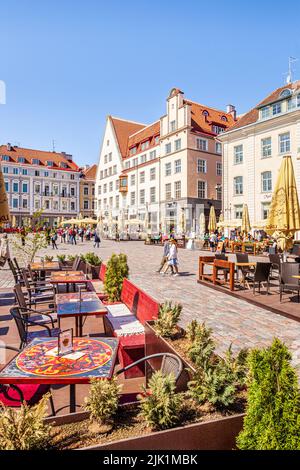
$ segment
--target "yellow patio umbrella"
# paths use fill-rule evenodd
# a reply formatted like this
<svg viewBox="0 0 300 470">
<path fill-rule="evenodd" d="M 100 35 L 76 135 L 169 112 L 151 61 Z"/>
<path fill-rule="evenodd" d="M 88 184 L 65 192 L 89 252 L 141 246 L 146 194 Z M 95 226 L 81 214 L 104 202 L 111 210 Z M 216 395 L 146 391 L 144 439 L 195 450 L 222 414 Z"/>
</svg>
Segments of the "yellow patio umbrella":
<svg viewBox="0 0 300 470">
<path fill-rule="evenodd" d="M 11 218 L 11 225 L 14 229 L 16 226 L 16 217 L 14 214 Z"/>
<path fill-rule="evenodd" d="M 284 251 L 288 250 L 292 246 L 294 233 L 300 229 L 300 210 L 294 171 L 291 156 L 284 156 L 281 165 L 275 188 L 273 194 L 266 226 L 266 231 L 276 239 L 279 247 Z"/>
<path fill-rule="evenodd" d="M 80 223 L 83 224 L 88 224 L 92 225 L 92 224 L 96 225 L 97 224 L 97 220 L 92 218 L 84 218 L 81 220 L 80 218 Z"/>
<path fill-rule="evenodd" d="M 185 211 L 183 208 L 181 212 L 180 223 L 180 231 L 183 233 L 185 233 L 186 229 L 186 222 Z"/>
<path fill-rule="evenodd" d="M 0 166 L 0 224 L 4 224 L 9 222 L 10 215 L 9 210 L 8 202 L 3 175 L 1 168 L 1 164 Z"/>
<path fill-rule="evenodd" d="M 243 206 L 242 219 L 241 232 L 249 234 L 247 233 L 249 233 L 251 229 L 248 208 L 247 204 L 244 204 Z"/>
<path fill-rule="evenodd" d="M 210 209 L 209 219 L 208 228 L 209 232 L 214 232 L 216 230 L 217 226 L 215 210 L 213 204 Z"/>
</svg>

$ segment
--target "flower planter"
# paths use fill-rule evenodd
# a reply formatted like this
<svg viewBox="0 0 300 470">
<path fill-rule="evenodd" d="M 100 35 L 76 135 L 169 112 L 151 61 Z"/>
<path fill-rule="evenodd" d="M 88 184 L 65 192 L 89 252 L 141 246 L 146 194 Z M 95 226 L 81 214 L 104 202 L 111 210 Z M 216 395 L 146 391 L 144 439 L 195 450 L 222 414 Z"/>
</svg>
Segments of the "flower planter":
<svg viewBox="0 0 300 470">
<path fill-rule="evenodd" d="M 164 337 L 158 336 L 153 326 L 155 321 L 149 321 L 145 323 L 145 354 L 146 356 L 159 353 L 165 353 L 165 352 L 174 354 L 182 360 L 183 364 L 183 371 L 180 377 L 177 382 L 177 391 L 183 391 L 187 390 L 187 384 L 190 379 L 191 381 L 191 375 L 195 372 L 195 368 L 193 364 L 186 361 L 170 343 Z M 152 370 L 158 370 L 160 367 L 161 359 L 160 358 L 156 359 L 149 360 L 149 365 Z M 149 369 L 146 375 L 149 376 Z"/>
<path fill-rule="evenodd" d="M 238 414 L 231 416 L 182 426 L 163 431 L 154 432 L 140 436 L 138 436 L 80 448 L 79 450 L 182 450 L 231 450 L 235 448 L 236 437 L 242 429 L 244 414 Z M 87 419 L 89 413 L 83 412 L 82 412 L 44 419 L 46 424 L 59 425 L 74 423 Z"/>
<path fill-rule="evenodd" d="M 100 269 L 101 265 L 96 266 L 91 264 L 88 262 L 86 262 L 86 273 L 90 279 L 99 279 Z"/>
</svg>

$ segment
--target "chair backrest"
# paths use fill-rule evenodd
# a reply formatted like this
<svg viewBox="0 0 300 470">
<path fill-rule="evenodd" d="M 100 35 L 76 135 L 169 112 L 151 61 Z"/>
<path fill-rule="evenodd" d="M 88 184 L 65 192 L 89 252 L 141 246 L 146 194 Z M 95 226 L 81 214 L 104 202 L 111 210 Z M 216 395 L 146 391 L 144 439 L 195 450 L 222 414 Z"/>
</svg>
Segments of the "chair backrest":
<svg viewBox="0 0 300 470">
<path fill-rule="evenodd" d="M 264 281 L 268 281 L 270 275 L 270 271 L 272 266 L 272 263 L 266 262 L 257 262 L 255 271 L 254 276 L 254 281 L 259 281 L 263 282 Z"/>
<path fill-rule="evenodd" d="M 273 264 L 271 265 L 275 265 L 279 267 L 280 269 L 281 259 L 281 258 L 279 254 L 273 254 L 269 253 L 269 261 Z"/>
<path fill-rule="evenodd" d="M 30 285 L 28 273 L 26 269 L 24 268 L 22 268 L 21 272 L 22 278 L 24 282 L 25 287 L 28 289 L 30 289 L 31 286 Z"/>
<path fill-rule="evenodd" d="M 292 254 L 297 255 L 299 255 L 300 257 L 300 245 L 298 244 L 294 244 L 292 250 Z"/>
<path fill-rule="evenodd" d="M 22 308 L 27 308 L 26 301 L 25 297 L 20 284 L 16 284 L 14 288 L 14 291 L 18 305 Z"/>
<path fill-rule="evenodd" d="M 102 261 L 100 268 L 99 275 L 99 279 L 103 282 L 105 281 L 106 269 L 107 269 L 105 264 Z"/>
<path fill-rule="evenodd" d="M 136 316 L 139 321 L 144 325 L 146 321 L 150 321 L 158 318 L 158 315 L 160 306 L 158 302 L 156 301 L 143 291 L 139 290 L 138 297 L 137 307 L 136 312 Z"/>
<path fill-rule="evenodd" d="M 275 255 L 277 252 L 277 248 L 275 247 L 270 246 L 268 252 L 269 250 L 269 254 L 271 255 Z"/>
<path fill-rule="evenodd" d="M 19 277 L 17 273 L 14 265 L 11 259 L 8 259 L 8 263 L 14 278 L 16 284 L 19 280 Z"/>
<path fill-rule="evenodd" d="M 21 270 L 17 260 L 15 256 L 13 259 L 12 259 L 15 265 L 17 272 L 21 272 Z"/>
<path fill-rule="evenodd" d="M 246 253 L 236 253 L 236 262 L 239 263 L 248 263 L 249 261 L 249 255 Z"/>
<path fill-rule="evenodd" d="M 298 275 L 299 275 L 299 263 L 293 263 L 285 262 L 281 264 L 280 282 L 283 284 L 297 285 L 299 284 L 299 280 L 291 276 Z"/>
<path fill-rule="evenodd" d="M 216 253 L 215 255 L 215 259 L 223 260 L 225 261 L 229 258 L 224 254 L 226 253 Z"/>
<path fill-rule="evenodd" d="M 80 257 L 78 256 L 77 255 L 74 261 L 72 266 L 72 270 L 74 271 L 78 270 L 80 263 Z"/>
<path fill-rule="evenodd" d="M 20 337 L 21 343 L 26 343 L 27 337 L 27 332 L 26 325 L 18 308 L 19 307 L 14 307 L 10 309 L 10 312 L 15 321 L 18 332 Z"/>
<path fill-rule="evenodd" d="M 133 314 L 136 314 L 137 304 L 138 304 L 139 288 L 134 284 L 126 278 L 123 281 L 122 289 L 121 294 L 121 300 L 129 309 Z"/>
<path fill-rule="evenodd" d="M 161 371 L 162 373 L 167 375 L 168 374 L 173 373 L 175 377 L 176 382 L 177 381 L 183 369 L 183 365 L 181 359 L 177 356 L 173 354 L 169 353 L 164 353 L 162 362 L 161 367 Z"/>
</svg>

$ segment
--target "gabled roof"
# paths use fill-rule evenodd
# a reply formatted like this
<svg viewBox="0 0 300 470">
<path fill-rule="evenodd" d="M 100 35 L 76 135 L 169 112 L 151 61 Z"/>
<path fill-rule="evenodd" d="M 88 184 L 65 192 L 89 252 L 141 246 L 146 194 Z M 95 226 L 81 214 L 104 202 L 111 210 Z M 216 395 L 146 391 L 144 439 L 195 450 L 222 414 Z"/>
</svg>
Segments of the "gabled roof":
<svg viewBox="0 0 300 470">
<path fill-rule="evenodd" d="M 130 136 L 128 140 L 128 150 L 134 146 L 138 147 L 137 149 L 137 153 L 140 151 L 139 146 L 144 142 L 149 140 L 150 142 L 150 147 L 156 145 L 154 141 L 155 137 L 160 135 L 160 121 L 157 121 L 143 128 L 142 130 L 138 131 Z"/>
<path fill-rule="evenodd" d="M 202 105 L 188 100 L 184 100 L 184 104 L 189 104 L 191 107 L 191 124 L 194 130 L 202 132 L 209 133 L 215 135 L 212 129 L 213 124 L 214 125 L 222 127 L 226 129 L 234 124 L 234 119 L 232 115 L 224 111 Z"/>
<path fill-rule="evenodd" d="M 231 127 L 229 131 L 237 129 L 248 125 L 254 123 L 258 120 L 259 116 L 259 107 L 265 106 L 274 102 L 280 99 L 281 92 L 285 89 L 290 89 L 294 91 L 300 90 L 300 80 L 292 83 L 288 84 L 277 89 L 271 93 L 248 112 L 241 117 L 239 119 L 236 124 Z"/>
<path fill-rule="evenodd" d="M 129 136 L 142 129 L 146 126 L 145 125 L 138 123 L 117 118 L 110 116 L 111 121 L 113 125 L 120 150 L 123 159 L 127 154 L 128 142 Z"/>
<path fill-rule="evenodd" d="M 16 163 L 21 163 L 18 161 L 18 157 L 24 157 L 25 162 L 21 164 L 32 164 L 32 159 L 36 159 L 39 160 L 39 165 L 49 167 L 51 166 L 47 162 L 51 161 L 53 164 L 52 168 L 58 169 L 67 170 L 79 171 L 79 167 L 71 160 L 67 159 L 67 154 L 54 152 L 44 151 L 33 149 L 24 148 L 13 146 L 12 145 L 10 150 L 7 149 L 7 145 L 0 145 L 0 155 L 6 155 L 10 157 L 10 161 Z M 68 167 L 62 168 L 59 164 L 63 163 Z"/>
<path fill-rule="evenodd" d="M 82 170 L 83 178 L 83 179 L 94 180 L 96 179 L 97 167 L 96 163 L 95 165 L 94 163 L 92 166 Z"/>
</svg>

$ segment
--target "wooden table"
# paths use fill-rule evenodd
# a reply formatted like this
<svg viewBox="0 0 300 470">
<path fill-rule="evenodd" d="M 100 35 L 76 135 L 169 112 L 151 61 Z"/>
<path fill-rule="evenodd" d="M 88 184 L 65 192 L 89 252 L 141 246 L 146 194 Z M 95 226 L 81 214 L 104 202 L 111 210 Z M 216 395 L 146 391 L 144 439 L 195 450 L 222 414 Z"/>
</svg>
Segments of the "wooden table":
<svg viewBox="0 0 300 470">
<path fill-rule="evenodd" d="M 83 318 L 92 315 L 103 315 L 107 314 L 107 309 L 100 300 L 95 292 L 81 292 L 81 302 L 80 300 L 80 293 L 74 293 L 56 294 L 55 299 L 57 309 L 58 321 L 59 327 L 61 318 L 75 317 L 75 336 L 82 337 L 83 329 Z"/>
<path fill-rule="evenodd" d="M 69 355 L 61 356 L 57 356 L 54 350 L 58 344 L 57 338 L 36 338 L 9 362 L 0 373 L 0 383 L 11 384 L 52 384 L 70 385 L 70 412 L 73 413 L 76 409 L 76 384 L 86 384 L 90 382 L 91 378 L 95 378 L 111 379 L 115 365 L 119 343 L 117 338 L 102 338 L 95 337 L 91 338 L 74 338 L 73 345 L 73 352 L 83 353 L 78 359 L 71 359 Z"/>
<path fill-rule="evenodd" d="M 53 272 L 50 277 L 49 282 L 56 286 L 57 293 L 58 291 L 59 284 L 66 284 L 67 288 L 67 293 L 69 290 L 69 285 L 72 284 L 74 285 L 74 291 L 75 289 L 75 284 L 78 284 L 89 283 L 90 281 L 83 272 L 84 271 L 63 271 L 59 272 Z"/>
<path fill-rule="evenodd" d="M 30 264 L 30 268 L 34 271 L 60 271 L 61 268 L 60 267 L 59 262 L 55 261 L 50 261 L 52 262 L 43 262 L 45 263 L 39 262 L 34 262 Z"/>
</svg>

